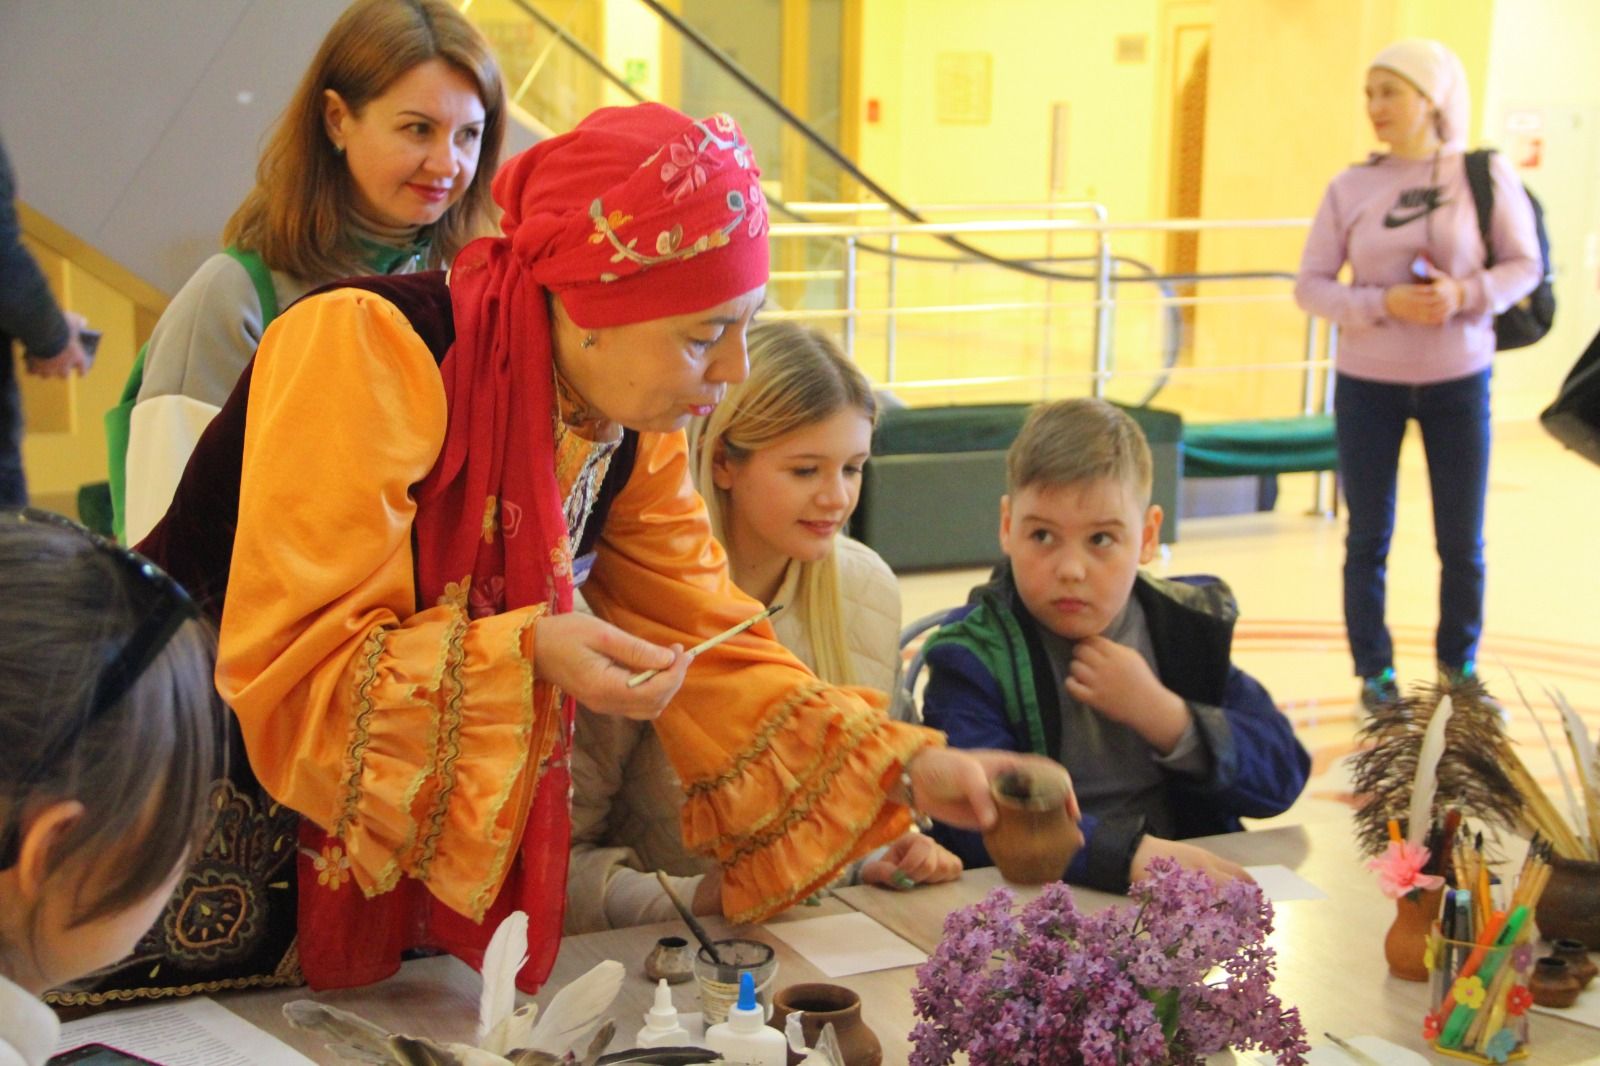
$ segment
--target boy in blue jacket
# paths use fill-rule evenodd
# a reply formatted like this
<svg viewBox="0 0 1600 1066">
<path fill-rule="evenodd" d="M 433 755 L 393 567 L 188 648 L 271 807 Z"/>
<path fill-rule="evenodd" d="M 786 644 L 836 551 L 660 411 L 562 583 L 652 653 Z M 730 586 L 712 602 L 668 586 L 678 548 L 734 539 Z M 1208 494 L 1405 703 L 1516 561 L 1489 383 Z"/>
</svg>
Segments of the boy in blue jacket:
<svg viewBox="0 0 1600 1066">
<path fill-rule="evenodd" d="M 1062 874 L 1067 881 L 1118 893 L 1143 876 L 1151 859 L 1165 855 L 1220 879 L 1242 875 L 1240 868 L 1180 839 L 1242 829 L 1240 818 L 1276 816 L 1293 804 L 1306 782 L 1310 759 L 1264 687 L 1229 661 L 1237 607 L 1226 585 L 1213 577 L 1166 581 L 1139 572 L 1156 553 L 1163 510 L 1150 503 L 1152 458 L 1142 432 L 1128 415 L 1100 399 L 1072 399 L 1036 407 L 1008 453 L 1008 493 L 1000 503 L 1000 543 L 1008 559 L 928 641 L 924 718 L 946 733 L 953 747 L 1006 749 L 1052 756 L 1070 772 L 1082 811 L 1085 845 Z M 934 834 L 970 867 L 991 865 L 979 834 L 938 826 Z"/>
</svg>

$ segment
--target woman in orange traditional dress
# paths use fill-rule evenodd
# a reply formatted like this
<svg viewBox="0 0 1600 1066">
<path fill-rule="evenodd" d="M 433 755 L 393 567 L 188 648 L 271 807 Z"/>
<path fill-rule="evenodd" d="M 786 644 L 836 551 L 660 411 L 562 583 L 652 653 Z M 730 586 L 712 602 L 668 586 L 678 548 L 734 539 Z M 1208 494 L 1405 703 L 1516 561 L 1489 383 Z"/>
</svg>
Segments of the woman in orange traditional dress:
<svg viewBox="0 0 1600 1066">
<path fill-rule="evenodd" d="M 945 750 L 939 733 L 889 720 L 879 698 L 821 683 L 761 625 L 690 661 L 683 649 L 761 610 L 733 585 L 688 472 L 683 427 L 746 375 L 745 329 L 765 297 L 768 221 L 752 151 L 730 117 L 694 120 L 658 104 L 604 110 L 508 162 L 494 183 L 505 235 L 469 244 L 450 273 L 349 280 L 300 301 L 268 329 L 253 365 L 207 432 L 165 518 L 142 546 L 222 617 L 217 683 L 239 720 L 252 769 L 274 799 L 300 813 L 299 953 L 307 978 L 319 988 L 368 982 L 391 974 L 408 948 L 444 948 L 477 965 L 490 930 L 512 908 L 530 913 L 529 959 L 518 980 L 530 990 L 547 976 L 559 943 L 568 843 L 569 750 L 574 698 L 593 712 L 652 718 L 685 788 L 684 843 L 722 865 L 724 914 L 735 923 L 758 921 L 805 897 L 857 856 L 907 830 L 910 805 L 959 825 L 980 826 L 994 816 L 986 779 L 1025 756 Z M 570 611 L 580 585 L 596 616 Z M 647 667 L 661 672 L 633 688 L 627 677 Z"/>
</svg>

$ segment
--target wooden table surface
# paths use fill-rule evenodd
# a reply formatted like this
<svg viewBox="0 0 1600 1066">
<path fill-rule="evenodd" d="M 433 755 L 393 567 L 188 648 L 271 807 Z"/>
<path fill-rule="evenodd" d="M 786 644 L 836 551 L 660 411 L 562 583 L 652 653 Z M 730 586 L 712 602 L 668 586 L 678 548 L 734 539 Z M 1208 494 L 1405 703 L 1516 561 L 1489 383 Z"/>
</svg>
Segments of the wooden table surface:
<svg viewBox="0 0 1600 1066">
<path fill-rule="evenodd" d="M 1376 1035 L 1413 1050 L 1441 1066 L 1462 1061 L 1428 1051 L 1420 1035 L 1429 987 L 1388 976 L 1381 943 L 1395 908 L 1364 869 L 1345 826 L 1272 828 L 1209 838 L 1196 842 L 1243 865 L 1279 864 L 1291 868 L 1328 893 L 1327 899 L 1279 903 L 1270 942 L 1278 952 L 1275 992 L 1288 1004 L 1298 1006 L 1313 1044 L 1324 1044 L 1324 1030 L 1343 1036 Z M 217 996 L 218 1001 L 322 1064 L 340 1063 L 311 1036 L 289 1029 L 281 1015 L 282 1004 L 296 998 L 316 998 L 356 1012 L 391 1030 L 451 1040 L 470 1040 L 476 1019 L 479 977 L 452 957 L 409 961 L 394 978 L 365 988 L 318 994 L 300 988 Z M 819 906 L 797 908 L 770 924 L 860 910 L 922 949 L 932 951 L 949 911 L 977 900 L 1002 881 L 992 868 L 966 872 L 959 881 L 899 893 L 865 885 L 837 890 Z M 629 1047 L 653 996 L 653 985 L 643 976 L 642 961 L 659 936 L 685 934 L 680 923 L 669 923 L 569 937 L 564 941 L 548 986 L 555 990 L 606 958 L 621 960 L 628 972 L 611 1015 L 619 1031 L 612 1048 Z M 886 1066 L 906 1063 L 913 1016 L 908 992 L 916 980 L 913 966 L 830 980 L 861 994 L 865 1018 L 884 1046 Z M 1600 1062 L 1600 1031 L 1544 1015 L 1532 1016 L 1532 1063 L 1551 1066 Z M 776 986 L 829 979 L 763 927 L 735 931 L 716 921 L 706 922 L 713 935 L 741 935 L 772 944 L 779 960 Z M 699 993 L 693 981 L 672 987 L 679 1011 L 699 1011 Z M 1080 906 L 1092 911 L 1118 903 L 1120 897 L 1074 888 Z M 1012 886 L 1021 899 L 1037 892 Z"/>
</svg>

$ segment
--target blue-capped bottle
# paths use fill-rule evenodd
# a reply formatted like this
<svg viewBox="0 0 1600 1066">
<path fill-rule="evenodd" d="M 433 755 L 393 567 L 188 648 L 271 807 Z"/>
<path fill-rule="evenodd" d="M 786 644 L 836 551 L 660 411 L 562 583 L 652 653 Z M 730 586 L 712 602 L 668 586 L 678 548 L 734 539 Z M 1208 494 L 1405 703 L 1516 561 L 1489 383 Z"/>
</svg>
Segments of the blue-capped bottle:
<svg viewBox="0 0 1600 1066">
<path fill-rule="evenodd" d="M 784 1036 L 776 1030 L 767 1026 L 764 1011 L 756 999 L 754 977 L 747 971 L 740 974 L 738 1001 L 728 1010 L 728 1021 L 711 1026 L 706 1033 L 706 1047 L 721 1055 L 726 1062 L 743 1066 L 787 1066 L 788 1044 Z"/>
</svg>

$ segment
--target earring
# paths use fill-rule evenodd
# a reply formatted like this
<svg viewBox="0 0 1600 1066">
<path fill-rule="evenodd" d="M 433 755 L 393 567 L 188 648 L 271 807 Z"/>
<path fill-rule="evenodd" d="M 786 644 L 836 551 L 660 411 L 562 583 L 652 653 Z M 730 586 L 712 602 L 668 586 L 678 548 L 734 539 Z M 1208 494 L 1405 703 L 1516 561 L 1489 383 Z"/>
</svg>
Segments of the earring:
<svg viewBox="0 0 1600 1066">
<path fill-rule="evenodd" d="M 589 349 L 594 347 L 597 342 L 597 336 L 592 332 L 585 335 L 580 342 L 580 347 L 584 349 Z"/>
<path fill-rule="evenodd" d="M 345 150 L 345 146 L 338 144 L 334 144 L 332 147 L 336 156 L 343 157 Z"/>
</svg>

